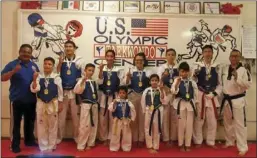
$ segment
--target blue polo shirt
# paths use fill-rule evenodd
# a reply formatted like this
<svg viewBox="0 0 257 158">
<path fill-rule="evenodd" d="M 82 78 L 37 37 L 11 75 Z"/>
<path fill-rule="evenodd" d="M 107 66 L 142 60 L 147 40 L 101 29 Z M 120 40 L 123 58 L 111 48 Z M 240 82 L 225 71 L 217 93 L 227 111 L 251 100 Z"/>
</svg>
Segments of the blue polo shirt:
<svg viewBox="0 0 257 158">
<path fill-rule="evenodd" d="M 9 98 L 12 102 L 15 101 L 20 101 L 24 103 L 32 103 L 36 102 L 36 95 L 30 91 L 30 85 L 33 79 L 33 75 L 34 71 L 33 69 L 37 70 L 39 72 L 38 66 L 34 63 L 30 61 L 29 63 L 20 63 L 21 67 L 22 68 L 11 77 L 10 82 L 11 84 L 9 89 L 10 93 Z M 1 74 L 2 75 L 14 69 L 17 64 L 18 64 L 19 60 L 20 59 L 15 59 L 7 64 L 2 71 Z"/>
</svg>

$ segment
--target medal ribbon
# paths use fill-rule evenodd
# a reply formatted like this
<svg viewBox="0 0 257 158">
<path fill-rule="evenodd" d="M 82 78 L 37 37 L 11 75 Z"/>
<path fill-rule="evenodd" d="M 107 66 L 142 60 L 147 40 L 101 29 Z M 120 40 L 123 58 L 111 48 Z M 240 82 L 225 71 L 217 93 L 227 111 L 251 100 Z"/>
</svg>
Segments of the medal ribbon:
<svg viewBox="0 0 257 158">
<path fill-rule="evenodd" d="M 47 90 L 49 83 L 49 78 L 45 75 L 44 79 L 45 79 L 44 85 L 45 83 L 45 87 Z"/>
<path fill-rule="evenodd" d="M 92 80 L 88 80 L 88 81 L 90 84 L 91 89 L 93 94 L 95 94 L 95 90 L 92 82 L 94 82 Z"/>
<path fill-rule="evenodd" d="M 211 69 L 211 63 L 208 67 L 207 64 L 204 63 L 206 70 L 206 76 L 208 76 L 209 77 Z"/>
<path fill-rule="evenodd" d="M 186 96 L 189 92 L 189 81 L 187 80 L 185 80 L 184 83 L 186 90 Z"/>
<path fill-rule="evenodd" d="M 70 62 L 66 56 L 65 59 L 65 60 L 67 64 L 68 69 L 70 70 L 71 65 L 73 60 L 75 59 L 75 54 L 73 58 Z"/>
<path fill-rule="evenodd" d="M 126 117 L 125 116 L 126 102 L 125 101 L 121 101 L 122 109 L 122 117 Z"/>
<path fill-rule="evenodd" d="M 167 65 L 168 66 L 170 78 L 172 78 L 173 70 L 173 66 L 169 67 L 171 66 Z"/>
<path fill-rule="evenodd" d="M 142 76 L 143 72 L 142 71 L 138 71 L 139 82 L 142 82 Z"/>
<path fill-rule="evenodd" d="M 113 66 L 112 69 L 108 69 L 107 67 L 107 75 L 109 81 L 112 74 L 112 72 Z"/>
<path fill-rule="evenodd" d="M 155 91 L 154 93 L 152 87 L 151 89 L 151 101 L 153 106 L 154 104 L 154 103 Z"/>
</svg>

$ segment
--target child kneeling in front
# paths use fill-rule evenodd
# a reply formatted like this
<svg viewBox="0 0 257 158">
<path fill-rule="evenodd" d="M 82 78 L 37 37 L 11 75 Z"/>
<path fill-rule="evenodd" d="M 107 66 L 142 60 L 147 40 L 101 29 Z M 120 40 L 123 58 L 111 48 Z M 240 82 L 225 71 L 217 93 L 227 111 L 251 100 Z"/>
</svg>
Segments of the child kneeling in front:
<svg viewBox="0 0 257 158">
<path fill-rule="evenodd" d="M 121 145 L 122 150 L 127 152 L 131 150 L 132 144 L 132 134 L 130 122 L 135 120 L 136 114 L 136 112 L 134 106 L 127 98 L 128 92 L 128 88 L 125 86 L 120 86 L 118 89 L 118 98 L 116 99 L 111 103 L 110 104 L 108 108 L 109 111 L 112 112 L 113 118 L 112 131 L 112 135 L 110 143 L 110 151 L 118 151 L 120 148 Z"/>
<path fill-rule="evenodd" d="M 74 90 L 75 93 L 78 94 L 81 101 L 80 106 L 81 108 L 80 113 L 79 132 L 77 145 L 77 149 L 80 151 L 84 151 L 85 147 L 87 146 L 88 151 L 91 147 L 95 146 L 95 141 L 97 132 L 98 120 L 98 106 L 97 99 L 98 101 L 97 92 L 97 88 L 96 81 L 93 80 L 92 77 L 94 73 L 95 69 L 95 65 L 94 65 L 90 63 L 85 66 L 84 73 L 84 77 L 80 78 L 75 87 Z"/>
<path fill-rule="evenodd" d="M 58 114 L 62 109 L 63 93 L 62 86 L 62 82 L 61 78 L 57 74 L 53 72 L 55 61 L 52 57 L 48 57 L 44 59 L 44 66 L 43 64 L 44 73 L 39 75 L 37 72 L 34 72 L 33 78 L 33 82 L 31 84 L 31 90 L 33 93 L 37 93 L 37 107 L 36 105 L 37 122 L 38 142 L 40 150 L 46 152 L 50 152 L 56 148 L 57 135 L 58 123 Z"/>
<path fill-rule="evenodd" d="M 179 66 L 179 77 L 176 78 L 173 85 L 172 86 L 171 91 L 175 96 L 173 103 L 174 108 L 177 110 L 178 122 L 178 144 L 180 148 L 180 151 L 190 151 L 191 142 L 192 138 L 193 130 L 193 126 L 194 114 L 196 117 L 197 113 L 196 108 L 198 93 L 198 89 L 196 84 L 193 80 L 189 79 L 189 73 L 190 69 L 188 63 L 184 62 L 182 62 Z"/>
<path fill-rule="evenodd" d="M 159 86 L 159 82 L 160 80 L 158 75 L 153 73 L 150 77 L 150 84 L 151 86 L 144 90 L 141 100 L 142 110 L 145 115 L 145 133 L 146 145 L 149 150 L 150 153 L 157 153 L 157 150 L 159 150 L 160 137 L 163 118 L 163 105 L 167 107 L 168 101 L 168 99 L 165 92 L 163 88 L 163 85 Z"/>
</svg>

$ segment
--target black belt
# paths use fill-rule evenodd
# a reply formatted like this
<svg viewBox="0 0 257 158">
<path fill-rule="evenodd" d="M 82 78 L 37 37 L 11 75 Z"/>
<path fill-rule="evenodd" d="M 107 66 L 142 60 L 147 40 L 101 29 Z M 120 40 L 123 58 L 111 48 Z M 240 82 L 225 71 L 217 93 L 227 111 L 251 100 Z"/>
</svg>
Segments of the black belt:
<svg viewBox="0 0 257 158">
<path fill-rule="evenodd" d="M 155 112 L 158 110 L 158 127 L 160 135 L 161 133 L 161 116 L 159 108 L 157 108 L 153 110 L 150 121 L 149 134 L 151 137 L 152 130 L 152 126 Z"/>
<path fill-rule="evenodd" d="M 195 117 L 197 116 L 197 114 L 194 104 L 192 100 L 189 101 L 193 109 Z M 183 99 L 180 99 L 178 103 L 177 112 L 178 117 L 180 114 L 180 104 Z"/>
<path fill-rule="evenodd" d="M 198 89 L 203 92 L 203 93 L 208 94 L 211 92 L 214 92 L 215 94 L 215 88 L 213 88 L 209 90 L 207 90 L 200 86 L 198 86 Z"/>
<path fill-rule="evenodd" d="M 89 109 L 90 118 L 90 122 L 92 127 L 94 127 L 93 114 L 92 108 L 93 104 L 97 104 L 98 106 L 98 110 L 100 106 L 101 105 L 97 102 L 95 102 L 88 100 L 82 100 L 83 103 L 87 104 L 91 104 L 90 111 Z"/>
<path fill-rule="evenodd" d="M 106 113 L 108 108 L 108 99 L 110 95 L 106 95 L 105 102 L 105 107 L 103 116 L 105 116 Z M 115 94 L 113 92 L 112 97 L 113 95 L 113 99 L 115 99 Z"/>
<path fill-rule="evenodd" d="M 241 94 L 231 96 L 227 94 L 223 94 L 224 97 L 221 104 L 220 113 L 221 115 L 224 105 L 225 105 L 225 101 L 228 101 L 228 103 L 230 107 L 232 114 L 232 119 L 234 119 L 232 105 L 232 101 L 233 99 L 237 99 L 245 96 L 247 94 L 243 93 Z"/>
</svg>

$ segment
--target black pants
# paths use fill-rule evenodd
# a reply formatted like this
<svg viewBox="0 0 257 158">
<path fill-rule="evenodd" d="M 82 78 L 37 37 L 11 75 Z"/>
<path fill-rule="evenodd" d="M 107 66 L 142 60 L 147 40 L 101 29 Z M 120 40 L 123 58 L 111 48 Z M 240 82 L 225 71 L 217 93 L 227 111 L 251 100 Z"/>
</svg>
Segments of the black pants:
<svg viewBox="0 0 257 158">
<path fill-rule="evenodd" d="M 28 145 L 35 142 L 34 129 L 35 115 L 36 103 L 24 103 L 20 101 L 15 101 L 12 103 L 13 111 L 13 129 L 12 134 L 13 132 L 12 144 L 12 148 L 18 148 L 20 144 L 20 129 L 22 117 L 24 114 L 24 141 L 25 145 Z"/>
</svg>

